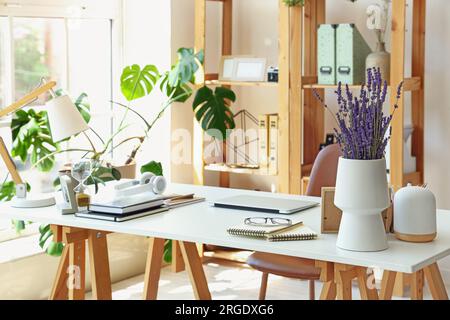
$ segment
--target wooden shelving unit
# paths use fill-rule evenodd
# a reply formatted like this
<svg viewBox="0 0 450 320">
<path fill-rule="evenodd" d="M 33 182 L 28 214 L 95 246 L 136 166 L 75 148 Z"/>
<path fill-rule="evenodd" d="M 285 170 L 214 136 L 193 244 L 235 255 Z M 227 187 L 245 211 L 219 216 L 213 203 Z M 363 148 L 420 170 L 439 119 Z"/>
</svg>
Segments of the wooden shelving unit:
<svg viewBox="0 0 450 320">
<path fill-rule="evenodd" d="M 279 165 L 277 177 L 278 192 L 300 194 L 302 177 L 307 175 L 318 153 L 318 147 L 324 140 L 324 111 L 313 96 L 313 88 L 322 93 L 327 89 L 335 89 L 337 86 L 321 85 L 317 84 L 317 26 L 326 22 L 325 16 L 326 0 L 306 0 L 303 7 L 288 7 L 279 0 L 279 17 L 278 21 L 279 37 L 279 83 L 259 82 L 241 82 L 219 81 L 216 74 L 206 74 L 202 83 L 213 86 L 272 87 L 278 91 L 278 110 L 273 110 L 279 114 Z M 391 184 L 397 189 L 409 182 L 420 184 L 424 182 L 424 91 L 425 55 L 425 32 L 426 0 L 413 0 L 413 30 L 412 74 L 411 78 L 405 78 L 406 0 L 396 0 L 392 2 L 391 51 L 391 83 L 393 87 L 391 100 L 395 97 L 397 84 L 404 80 L 404 90 L 412 92 L 412 120 L 414 128 L 412 151 L 417 160 L 417 172 L 404 174 L 403 154 L 404 96 L 400 101 L 393 123 L 390 160 L 391 176 Z M 195 0 L 195 50 L 205 50 L 206 18 L 206 1 L 213 1 L 223 6 L 222 37 L 222 55 L 232 55 L 232 22 L 233 2 L 242 0 Z M 194 180 L 196 184 L 204 184 L 204 171 L 217 171 L 220 175 L 220 186 L 229 187 L 229 173 L 236 173 L 265 176 L 262 170 L 231 169 L 226 167 L 206 166 L 202 158 L 203 150 L 202 131 L 196 122 L 194 132 Z M 359 89 L 361 85 L 352 85 L 351 89 Z"/>
</svg>

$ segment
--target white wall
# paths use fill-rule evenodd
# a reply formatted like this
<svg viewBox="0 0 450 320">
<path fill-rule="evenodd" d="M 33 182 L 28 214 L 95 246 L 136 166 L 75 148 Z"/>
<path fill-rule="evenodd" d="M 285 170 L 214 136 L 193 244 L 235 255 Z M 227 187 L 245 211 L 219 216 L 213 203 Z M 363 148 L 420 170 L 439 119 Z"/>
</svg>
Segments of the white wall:
<svg viewBox="0 0 450 320">
<path fill-rule="evenodd" d="M 170 38 L 171 30 L 170 1 L 152 0 L 124 0 L 123 15 L 123 66 L 138 64 L 142 67 L 148 64 L 155 64 L 161 72 L 169 70 L 171 63 Z M 165 176 L 170 177 L 170 130 L 171 124 L 169 111 L 157 123 L 150 133 L 149 137 L 137 157 L 138 165 L 146 163 L 152 160 L 162 162 Z M 132 104 L 147 120 L 152 120 L 159 112 L 164 99 L 157 88 L 150 96 L 138 100 Z M 137 118 L 131 118 L 135 124 L 125 132 L 123 136 L 128 137 L 133 133 L 142 135 L 142 126 Z M 125 149 L 120 149 L 114 156 L 121 160 L 130 153 L 130 145 Z M 115 115 L 119 113 L 119 109 L 115 109 Z M 117 85 L 117 90 L 121 89 Z"/>
</svg>

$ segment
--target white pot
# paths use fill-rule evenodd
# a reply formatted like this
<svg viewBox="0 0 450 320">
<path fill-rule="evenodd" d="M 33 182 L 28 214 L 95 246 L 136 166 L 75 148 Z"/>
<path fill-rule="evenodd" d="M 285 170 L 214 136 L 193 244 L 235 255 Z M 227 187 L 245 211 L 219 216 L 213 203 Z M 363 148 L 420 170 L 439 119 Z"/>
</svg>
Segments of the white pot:
<svg viewBox="0 0 450 320">
<path fill-rule="evenodd" d="M 386 170 L 386 163 L 385 159 L 379 160 L 352 160 L 340 158 L 338 168 L 335 197 L 334 204 L 343 211 L 337 242 L 337 247 L 346 250 L 364 252 L 372 252 L 384 250 L 388 248 L 387 239 L 381 213 L 390 206 L 388 186 Z"/>
</svg>

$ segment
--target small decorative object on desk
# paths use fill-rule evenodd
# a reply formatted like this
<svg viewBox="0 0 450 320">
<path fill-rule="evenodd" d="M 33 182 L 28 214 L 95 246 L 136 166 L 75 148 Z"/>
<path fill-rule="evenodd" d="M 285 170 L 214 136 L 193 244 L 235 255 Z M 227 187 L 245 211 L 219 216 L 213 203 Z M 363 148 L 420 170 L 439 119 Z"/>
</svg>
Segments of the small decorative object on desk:
<svg viewBox="0 0 450 320">
<path fill-rule="evenodd" d="M 410 184 L 406 187 L 401 189 L 395 194 L 394 203 L 394 209 L 395 213 L 394 220 L 394 229 L 396 237 L 400 240 L 411 242 L 416 242 L 420 243 L 433 241 L 436 237 L 437 233 L 436 210 L 436 200 L 434 194 L 426 187 L 413 186 Z"/>
<path fill-rule="evenodd" d="M 390 64 L 391 58 L 390 53 L 386 52 L 385 41 L 388 18 L 389 5 L 391 1 L 389 0 L 383 0 L 381 5 L 379 4 L 370 5 L 367 10 L 367 26 L 369 30 L 374 30 L 377 36 L 377 44 L 375 52 L 369 54 L 366 60 L 366 68 L 380 68 L 380 71 L 383 78 L 387 80 L 389 85 L 390 75 Z"/>
<path fill-rule="evenodd" d="M 383 114 L 383 106 L 386 100 L 388 87 L 387 82 L 382 80 L 381 74 L 379 69 L 374 70 L 368 69 L 368 84 L 362 86 L 360 94 L 355 98 L 347 85 L 344 91 L 340 82 L 336 92 L 339 110 L 335 118 L 338 127 L 335 131 L 336 138 L 341 148 L 343 156 L 339 161 L 334 202 L 336 206 L 343 211 L 337 242 L 338 247 L 345 250 L 365 252 L 381 251 L 388 248 L 386 233 L 381 213 L 390 206 L 390 201 L 386 169 L 385 150 L 390 138 L 390 127 L 394 114 L 387 115 Z M 402 82 L 397 88 L 397 100 L 401 98 Z M 315 95 L 324 105 L 328 109 L 319 93 L 315 90 Z M 395 102 L 394 111 L 398 108 L 397 102 Z"/>
<path fill-rule="evenodd" d="M 87 192 L 87 188 L 85 184 L 86 180 L 91 176 L 92 169 L 91 160 L 81 160 L 81 161 L 73 165 L 71 173 L 73 178 L 79 182 L 79 183 L 75 188 L 77 204 L 80 209 L 88 207 L 90 202 L 90 196 Z"/>
</svg>

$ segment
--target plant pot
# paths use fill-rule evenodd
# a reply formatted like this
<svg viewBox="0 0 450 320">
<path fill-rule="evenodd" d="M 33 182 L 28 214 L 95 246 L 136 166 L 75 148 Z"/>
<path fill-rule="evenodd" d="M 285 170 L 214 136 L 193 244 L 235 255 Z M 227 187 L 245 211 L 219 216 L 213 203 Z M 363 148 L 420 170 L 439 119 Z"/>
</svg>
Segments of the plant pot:
<svg viewBox="0 0 450 320">
<path fill-rule="evenodd" d="M 386 250 L 388 247 L 387 239 L 382 217 L 382 212 L 390 206 L 390 203 L 386 170 L 386 163 L 385 159 L 379 160 L 352 160 L 340 158 L 338 168 L 335 197 L 334 201 L 335 205 L 343 211 L 337 242 L 337 247 L 346 250 L 362 252 L 372 252 Z"/>
<path fill-rule="evenodd" d="M 389 85 L 390 79 L 390 69 L 391 57 L 390 53 L 386 52 L 385 43 L 381 43 L 379 42 L 375 51 L 367 56 L 366 61 L 366 69 L 379 68 L 381 73 L 382 79 L 386 79 Z"/>
<path fill-rule="evenodd" d="M 134 160 L 131 164 L 119 166 L 115 166 L 113 167 L 119 171 L 121 175 L 121 179 L 136 179 L 136 168 L 137 166 L 135 161 Z"/>
</svg>

